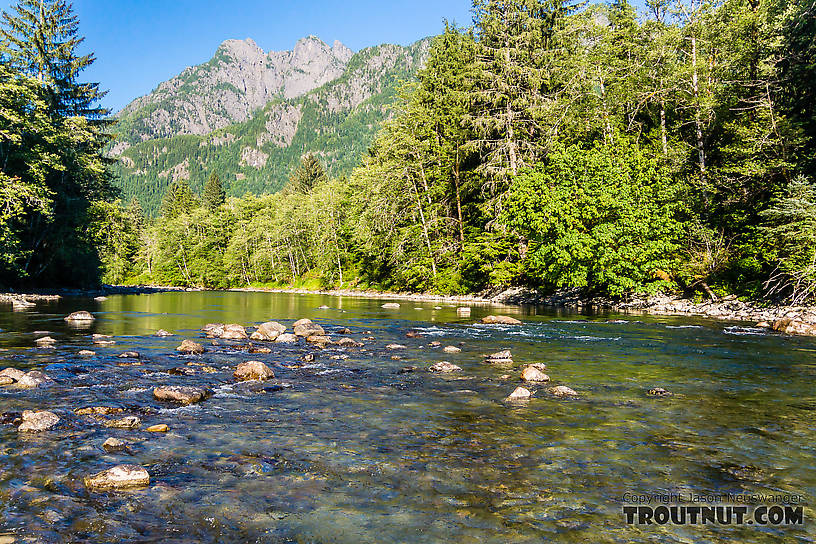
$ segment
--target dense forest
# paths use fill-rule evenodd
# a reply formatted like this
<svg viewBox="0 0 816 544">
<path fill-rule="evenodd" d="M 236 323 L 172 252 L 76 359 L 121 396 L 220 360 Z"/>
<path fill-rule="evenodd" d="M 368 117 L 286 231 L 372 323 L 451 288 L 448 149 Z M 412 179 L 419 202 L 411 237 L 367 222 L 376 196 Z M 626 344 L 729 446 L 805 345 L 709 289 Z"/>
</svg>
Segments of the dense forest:
<svg viewBox="0 0 816 544">
<path fill-rule="evenodd" d="M 42 169 L 3 170 L 4 194 L 13 193 L 1 219 L 5 270 L 32 273 L 20 264 L 40 253 L 32 217 L 50 225 L 76 226 L 54 210 L 70 191 L 82 191 L 86 221 L 79 231 L 98 250 L 104 281 L 216 287 L 257 285 L 368 286 L 399 290 L 461 293 L 521 284 L 550 291 L 569 286 L 615 296 L 670 290 L 713 297 L 728 292 L 756 299 L 804 303 L 816 295 L 816 3 L 812 0 L 647 1 L 648 12 L 640 17 L 625 0 L 603 5 L 551 0 L 475 0 L 472 28 L 447 25 L 433 42 L 426 66 L 404 87 L 371 148 L 348 177 L 329 177 L 318 155 L 306 154 L 280 193 L 226 199 L 218 171 L 211 171 L 199 196 L 183 179 L 168 187 L 158 217 L 148 221 L 137 202 L 119 203 L 106 195 L 105 161 L 96 153 L 104 139 L 97 111 L 84 111 L 91 96 L 78 105 L 60 103 L 75 94 L 55 90 L 66 78 L 45 79 L 6 21 L 3 85 L 16 91 L 3 93 L 0 160 L 12 150 L 22 165 L 38 147 L 21 142 L 15 123 L 38 124 L 42 141 L 67 123 L 81 123 L 89 135 L 80 148 L 94 159 L 79 160 L 76 142 L 54 137 L 68 149 L 44 150 Z M 52 184 L 53 178 L 72 179 L 70 188 Z"/>
</svg>

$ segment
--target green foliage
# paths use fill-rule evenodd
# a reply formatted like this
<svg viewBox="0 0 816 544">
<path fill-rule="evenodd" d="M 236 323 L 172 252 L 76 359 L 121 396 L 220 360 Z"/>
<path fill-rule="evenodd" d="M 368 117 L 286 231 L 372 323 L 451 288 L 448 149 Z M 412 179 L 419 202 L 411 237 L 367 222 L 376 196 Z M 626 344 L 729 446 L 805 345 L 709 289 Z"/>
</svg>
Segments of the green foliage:
<svg viewBox="0 0 816 544">
<path fill-rule="evenodd" d="M 219 177 L 214 171 L 209 176 L 202 195 L 202 200 L 205 207 L 211 210 L 215 210 L 225 202 L 226 196 L 223 186 Z"/>
<path fill-rule="evenodd" d="M 186 179 L 182 178 L 173 182 L 164 197 L 160 211 L 160 215 L 165 218 L 172 219 L 181 215 L 189 214 L 198 205 L 197 200 L 190 187 Z"/>
<path fill-rule="evenodd" d="M 681 208 L 677 202 L 682 199 L 682 185 L 673 182 L 667 170 L 655 159 L 653 150 L 640 148 L 617 135 L 615 145 L 598 144 L 589 150 L 575 146 L 553 149 L 544 165 L 516 177 L 510 190 L 504 221 L 528 240 L 527 273 L 547 286 L 556 287 L 572 286 L 598 288 L 616 296 L 630 292 L 649 292 L 672 286 L 663 278 L 676 270 L 684 227 Z"/>
<path fill-rule="evenodd" d="M 289 179 L 288 190 L 305 194 L 310 193 L 317 184 L 325 182 L 328 179 L 325 168 L 314 153 L 308 153 L 302 157 L 299 165 L 293 172 Z"/>
</svg>

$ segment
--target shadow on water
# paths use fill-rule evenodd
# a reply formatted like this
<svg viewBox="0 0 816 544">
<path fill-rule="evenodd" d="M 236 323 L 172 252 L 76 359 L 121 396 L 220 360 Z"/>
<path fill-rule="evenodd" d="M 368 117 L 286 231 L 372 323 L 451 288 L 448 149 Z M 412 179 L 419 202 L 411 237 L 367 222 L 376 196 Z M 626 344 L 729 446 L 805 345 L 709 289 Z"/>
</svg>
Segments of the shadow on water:
<svg viewBox="0 0 816 544">
<path fill-rule="evenodd" d="M 0 313 L 1 366 L 42 369 L 57 382 L 48 389 L 0 388 L 0 413 L 47 408 L 63 418 L 58 428 L 26 437 L 9 424 L 0 425 L 0 530 L 44 542 L 474 542 L 742 542 L 813 541 L 813 506 L 805 507 L 805 525 L 793 527 L 626 525 L 622 511 L 624 493 L 798 493 L 810 499 L 816 491 L 814 437 L 816 342 L 806 338 L 787 338 L 739 324 L 692 319 L 612 314 L 581 315 L 534 309 L 474 307 L 472 318 L 459 318 L 453 304 L 404 301 L 399 309 L 383 309 L 379 300 L 265 293 L 192 292 L 110 297 L 104 301 L 71 298 L 25 311 Z M 367 345 L 361 349 L 270 344 L 271 354 L 247 353 L 226 340 L 211 346 L 198 330 L 206 322 L 238 322 L 248 326 L 272 319 L 290 325 L 297 318 L 310 317 L 334 336 L 344 326 Z M 148 489 L 98 494 L 85 489 L 81 477 L 119 463 L 141 464 L 153 478 Z M 522 366 L 544 362 L 554 385 L 568 385 L 580 393 L 577 399 L 555 399 L 541 385 L 531 401 L 512 405 L 501 402 L 517 385 Z M 209 386 L 215 395 L 200 404 L 178 409 L 153 400 L 151 388 L 165 384 Z M 118 407 L 143 419 L 139 430 L 111 429 L 73 410 L 97 405 Z M 277 376 L 265 386 L 234 383 L 232 369 L 245 360 L 264 360 Z M 522 327 L 473 325 L 481 316 L 496 312 L 523 316 Z M 69 327 L 62 317 L 79 308 L 92 311 L 98 319 L 84 328 Z M 179 356 L 174 348 L 187 337 L 203 341 L 209 350 L 202 356 Z M 511 348 L 516 363 L 506 366 L 485 364 L 482 355 Z M 443 360 L 459 365 L 463 371 L 441 375 L 425 371 L 430 364 Z M 110 435 L 129 442 L 127 451 L 107 454 L 100 445 Z M 140 366 L 120 366 L 119 352 L 140 351 Z M 58 340 L 53 349 L 38 348 L 33 340 L 46 334 Z M 674 393 L 672 397 L 648 398 L 647 389 L 660 386 Z M 171 432 L 156 435 L 140 429 L 167 422 Z M 113 345 L 93 344 L 92 334 L 112 335 Z M 461 347 L 460 353 L 445 353 L 431 341 Z M 159 327 L 177 334 L 166 339 L 152 336 Z M 81 348 L 96 351 L 93 357 L 78 357 Z M 167 372 L 181 367 L 195 371 L 189 375 Z M 392 342 L 407 346 L 403 351 L 385 349 Z M 406 338 L 408 330 L 420 331 L 420 338 Z M 313 362 L 302 362 L 305 353 L 315 354 Z"/>
</svg>

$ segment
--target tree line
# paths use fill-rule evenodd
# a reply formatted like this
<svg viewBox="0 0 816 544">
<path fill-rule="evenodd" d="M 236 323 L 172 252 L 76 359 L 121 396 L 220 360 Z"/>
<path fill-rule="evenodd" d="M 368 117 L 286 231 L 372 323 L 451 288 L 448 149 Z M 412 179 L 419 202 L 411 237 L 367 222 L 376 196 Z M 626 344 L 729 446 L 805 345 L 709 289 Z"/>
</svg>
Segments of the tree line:
<svg viewBox="0 0 816 544">
<path fill-rule="evenodd" d="M 106 280 L 218 287 L 254 285 L 367 286 L 401 290 L 461 293 L 521 284 L 547 290 L 570 287 L 616 296 L 671 290 L 717 298 L 725 292 L 800 304 L 816 295 L 816 114 L 816 4 L 811 0 L 723 0 L 648 0 L 648 14 L 639 17 L 625 0 L 602 5 L 556 0 L 475 0 L 473 25 L 463 29 L 447 23 L 433 43 L 426 66 L 403 88 L 394 110 L 357 168 L 346 178 L 327 177 L 318 155 L 306 154 L 285 188 L 277 194 L 226 199 L 217 175 L 211 175 L 200 198 L 183 179 L 169 187 L 157 219 L 146 221 L 138 206 L 107 203 L 95 208 L 104 227 L 94 231 Z"/>
</svg>

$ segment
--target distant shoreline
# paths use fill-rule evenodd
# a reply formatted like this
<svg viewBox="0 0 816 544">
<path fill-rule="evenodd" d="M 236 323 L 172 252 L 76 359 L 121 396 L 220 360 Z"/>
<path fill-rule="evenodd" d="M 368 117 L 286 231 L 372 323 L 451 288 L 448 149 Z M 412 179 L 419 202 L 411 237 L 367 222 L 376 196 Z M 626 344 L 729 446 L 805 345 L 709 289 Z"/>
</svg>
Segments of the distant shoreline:
<svg viewBox="0 0 816 544">
<path fill-rule="evenodd" d="M 816 336 L 816 306 L 764 306 L 751 302 L 740 301 L 734 296 L 724 297 L 716 301 L 697 302 L 673 295 L 636 296 L 626 300 L 616 300 L 604 297 L 583 297 L 579 290 L 568 290 L 546 295 L 532 289 L 518 287 L 466 295 L 439 295 L 423 293 L 405 293 L 370 290 L 340 289 L 312 290 L 314 289 L 248 287 L 224 289 L 189 288 L 169 286 L 141 285 L 137 286 L 104 286 L 98 289 L 69 289 L 33 290 L 28 293 L 0 293 L 0 304 L 11 304 L 16 308 L 30 307 L 39 302 L 52 302 L 64 297 L 79 297 L 96 298 L 114 295 L 139 294 L 180 291 L 251 292 L 263 293 L 305 294 L 376 299 L 506 307 L 538 306 L 579 311 L 591 309 L 634 315 L 656 315 L 698 317 L 729 321 L 756 322 L 757 326 L 770 328 L 796 335 Z"/>
</svg>

